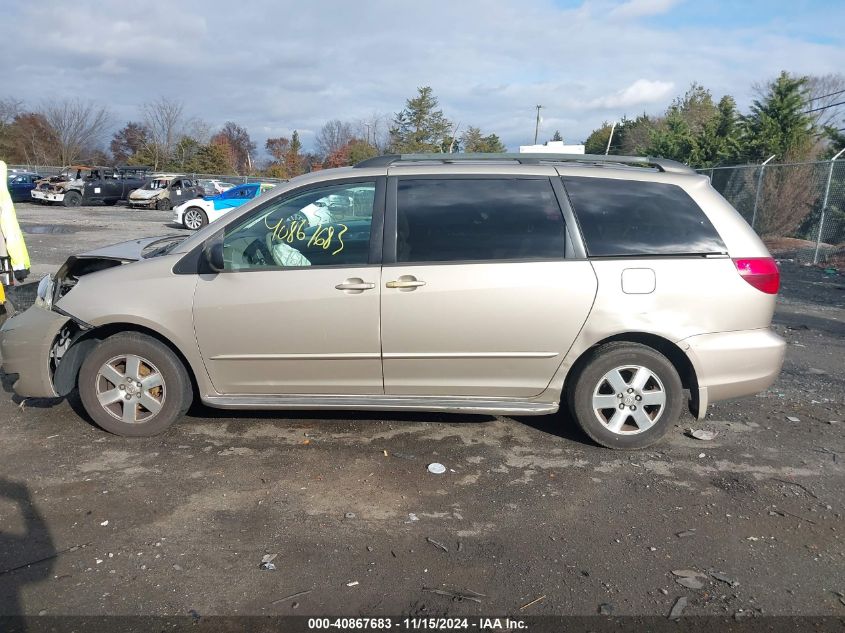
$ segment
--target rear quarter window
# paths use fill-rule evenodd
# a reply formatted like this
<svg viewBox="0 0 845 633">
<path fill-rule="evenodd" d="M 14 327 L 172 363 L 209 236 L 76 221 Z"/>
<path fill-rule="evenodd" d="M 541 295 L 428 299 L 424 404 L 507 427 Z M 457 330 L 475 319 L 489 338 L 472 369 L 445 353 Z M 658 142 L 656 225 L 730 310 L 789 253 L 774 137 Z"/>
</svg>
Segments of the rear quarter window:
<svg viewBox="0 0 845 633">
<path fill-rule="evenodd" d="M 726 248 L 721 238 L 705 214 L 692 198 L 679 186 L 655 182 L 566 176 L 562 179 L 583 235 L 588 256 L 669 255 L 727 253 Z"/>
</svg>

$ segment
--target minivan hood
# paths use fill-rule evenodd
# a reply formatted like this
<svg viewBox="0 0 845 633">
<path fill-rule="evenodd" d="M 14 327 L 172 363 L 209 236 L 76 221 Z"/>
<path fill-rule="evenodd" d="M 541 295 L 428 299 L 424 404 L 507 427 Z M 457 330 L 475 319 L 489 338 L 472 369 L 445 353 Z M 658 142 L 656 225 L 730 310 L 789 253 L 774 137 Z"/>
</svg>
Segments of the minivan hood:
<svg viewBox="0 0 845 633">
<path fill-rule="evenodd" d="M 150 259 L 168 254 L 186 239 L 184 235 L 177 234 L 173 235 L 149 237 L 123 242 L 75 255 L 70 256 L 59 269 L 54 278 L 54 288 L 53 301 L 57 301 L 72 288 L 80 277 L 114 267 L 144 259 Z"/>
<path fill-rule="evenodd" d="M 167 252 L 156 252 L 162 248 L 171 245 L 175 242 L 180 243 L 188 236 L 178 234 L 173 234 L 165 236 L 148 237 L 122 242 L 72 256 L 77 259 L 84 258 L 88 259 L 97 258 L 118 260 L 123 262 L 136 261 L 143 258 L 149 258 L 165 254 Z"/>
</svg>

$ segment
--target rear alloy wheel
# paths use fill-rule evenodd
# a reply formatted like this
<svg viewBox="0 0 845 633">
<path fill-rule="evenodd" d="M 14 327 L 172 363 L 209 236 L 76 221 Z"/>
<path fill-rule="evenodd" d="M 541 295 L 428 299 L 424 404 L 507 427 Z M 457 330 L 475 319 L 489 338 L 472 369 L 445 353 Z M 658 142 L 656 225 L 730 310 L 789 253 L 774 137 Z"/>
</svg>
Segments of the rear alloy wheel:
<svg viewBox="0 0 845 633">
<path fill-rule="evenodd" d="M 106 430 L 123 436 L 150 436 L 163 432 L 187 411 L 192 399 L 191 383 L 180 360 L 171 349 L 153 337 L 137 333 L 121 333 L 105 339 L 85 358 L 79 373 L 79 390 L 82 403 L 94 422 Z"/>
<path fill-rule="evenodd" d="M 167 211 L 171 210 L 172 206 L 170 199 L 166 198 L 160 198 L 156 203 L 156 209 L 162 211 Z"/>
<path fill-rule="evenodd" d="M 64 207 L 77 207 L 81 205 L 82 199 L 82 195 L 75 191 L 69 191 L 64 195 L 63 202 Z"/>
<path fill-rule="evenodd" d="M 209 222 L 206 213 L 199 207 L 191 206 L 185 212 L 183 218 L 183 223 L 185 227 L 191 230 L 197 230 L 203 227 Z"/>
<path fill-rule="evenodd" d="M 676 370 L 667 358 L 652 348 L 639 344 L 619 342 L 604 345 L 593 352 L 574 381 L 574 387 L 569 394 L 570 408 L 580 426 L 588 436 L 602 446 L 623 449 L 643 448 L 657 442 L 679 418 L 683 401 L 683 388 Z"/>
</svg>

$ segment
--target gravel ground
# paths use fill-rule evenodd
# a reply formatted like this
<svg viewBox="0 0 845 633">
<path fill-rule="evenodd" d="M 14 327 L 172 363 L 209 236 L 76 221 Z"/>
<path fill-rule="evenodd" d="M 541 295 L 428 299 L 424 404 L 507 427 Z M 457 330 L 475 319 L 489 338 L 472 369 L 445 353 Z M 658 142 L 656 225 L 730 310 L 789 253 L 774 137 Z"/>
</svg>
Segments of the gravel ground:
<svg viewBox="0 0 845 633">
<path fill-rule="evenodd" d="M 26 401 L 0 393 L 0 614 L 311 615 L 471 615 L 512 612 L 520 615 L 597 614 L 666 616 L 679 597 L 689 600 L 684 615 L 845 615 L 844 429 L 845 277 L 783 263 L 784 288 L 775 319 L 776 330 L 790 342 L 784 370 L 776 385 L 758 397 L 715 405 L 702 424 L 687 415 L 662 444 L 642 452 L 618 453 L 593 446 L 564 414 L 540 418 L 354 413 L 237 413 L 197 407 L 166 435 L 150 439 L 125 439 L 105 434 L 79 416 L 77 402 Z M 130 238 L 174 232 L 169 213 L 102 207 L 74 209 L 18 205 L 37 275 L 54 270 L 71 253 Z M 684 435 L 690 427 L 718 431 L 716 439 L 705 443 Z M 448 468 L 444 475 L 431 475 L 425 467 L 436 460 Z M 32 233 L 39 226 L 67 227 L 68 233 Z M 259 569 L 264 555 L 274 556 L 275 571 Z"/>
</svg>

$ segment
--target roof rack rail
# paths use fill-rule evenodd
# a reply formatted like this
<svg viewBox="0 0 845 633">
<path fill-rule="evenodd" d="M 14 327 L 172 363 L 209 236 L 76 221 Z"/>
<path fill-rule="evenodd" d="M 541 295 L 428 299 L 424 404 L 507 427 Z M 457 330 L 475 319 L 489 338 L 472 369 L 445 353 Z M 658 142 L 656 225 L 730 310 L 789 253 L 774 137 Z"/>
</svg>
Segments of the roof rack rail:
<svg viewBox="0 0 845 633">
<path fill-rule="evenodd" d="M 452 163 L 482 161 L 513 161 L 523 164 L 535 164 L 554 162 L 572 162 L 598 165 L 605 164 L 611 166 L 615 164 L 651 167 L 666 173 L 681 173 L 685 174 L 696 173 L 693 169 L 679 162 L 667 159 L 659 158 L 631 156 L 579 154 L 537 153 L 459 153 L 455 154 L 435 153 L 426 154 L 394 154 L 378 156 L 358 162 L 354 167 L 358 168 L 375 167 L 383 167 L 403 162 L 438 161 L 444 163 Z"/>
</svg>

